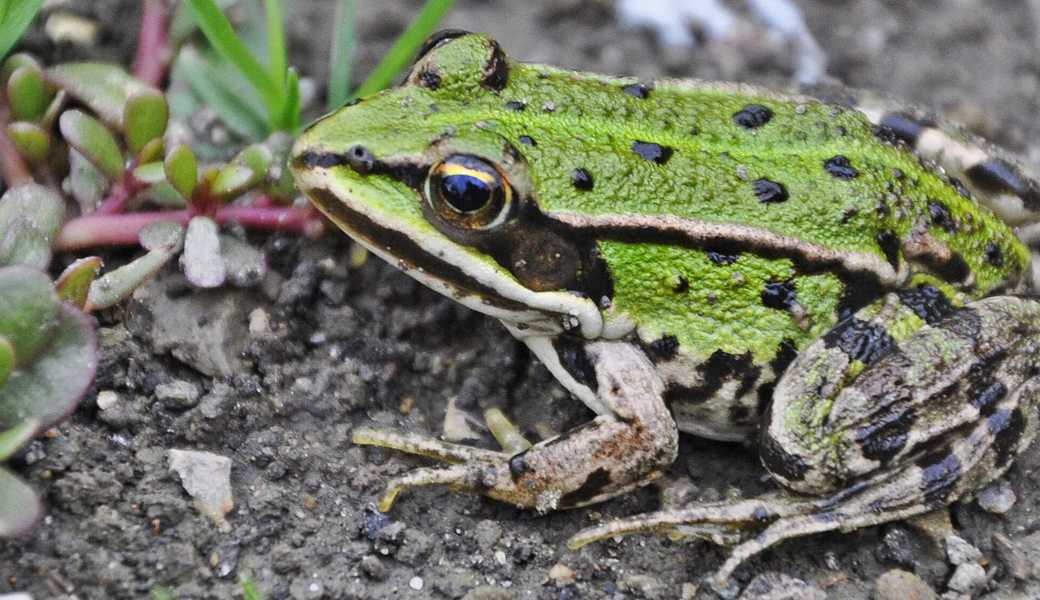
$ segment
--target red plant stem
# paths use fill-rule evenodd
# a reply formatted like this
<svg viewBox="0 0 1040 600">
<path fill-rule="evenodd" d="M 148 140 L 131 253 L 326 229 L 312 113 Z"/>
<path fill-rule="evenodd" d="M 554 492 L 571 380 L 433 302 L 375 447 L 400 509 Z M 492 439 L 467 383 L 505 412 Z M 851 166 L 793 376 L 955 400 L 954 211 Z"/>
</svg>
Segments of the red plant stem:
<svg viewBox="0 0 1040 600">
<path fill-rule="evenodd" d="M 98 207 L 93 214 L 100 215 L 115 215 L 124 212 L 128 203 L 135 193 L 140 190 L 141 186 L 127 171 L 125 178 L 114 183 L 111 188 L 108 195 Z"/>
<path fill-rule="evenodd" d="M 55 250 L 68 251 L 100 246 L 118 246 L 137 245 L 141 230 L 154 223 L 170 221 L 185 225 L 194 217 L 201 214 L 195 209 L 190 209 L 101 215 L 96 213 L 68 221 L 60 231 L 55 241 Z M 284 231 L 313 237 L 321 234 L 324 226 L 317 212 L 310 208 L 260 208 L 249 206 L 224 206 L 216 209 L 213 217 L 219 225 L 235 221 L 248 228 Z"/>
<path fill-rule="evenodd" d="M 9 119 L 7 108 L 0 108 L 0 172 L 8 188 L 11 188 L 33 182 L 34 180 L 27 164 L 15 146 L 6 133 Z"/>
<path fill-rule="evenodd" d="M 169 59 L 168 20 L 168 8 L 165 0 L 143 0 L 142 19 L 139 34 L 139 41 L 133 71 L 134 77 L 154 87 L 160 87 L 165 77 Z"/>
</svg>

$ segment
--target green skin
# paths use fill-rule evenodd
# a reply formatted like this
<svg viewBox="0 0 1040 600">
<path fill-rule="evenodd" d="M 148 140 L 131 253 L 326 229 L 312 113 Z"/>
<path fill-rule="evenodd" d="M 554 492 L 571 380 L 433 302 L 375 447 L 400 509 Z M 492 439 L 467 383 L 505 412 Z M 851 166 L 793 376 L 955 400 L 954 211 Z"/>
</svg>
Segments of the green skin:
<svg viewBox="0 0 1040 600">
<path fill-rule="evenodd" d="M 532 349 L 561 382 L 599 415 L 591 424 L 529 448 L 505 425 L 492 425 L 504 451 L 482 451 L 409 434 L 359 428 L 355 442 L 390 447 L 455 464 L 445 469 L 422 469 L 392 482 L 381 507 L 387 510 L 399 490 L 415 485 L 446 484 L 542 511 L 600 502 L 655 478 L 675 458 L 677 430 L 730 441 L 760 433 L 764 464 L 787 491 L 764 498 L 671 510 L 595 527 L 572 538 L 571 546 L 634 531 L 660 531 L 738 545 L 716 576 L 722 583 L 742 560 L 783 539 L 817 531 L 856 528 L 924 512 L 968 494 L 1000 474 L 1035 433 L 1036 345 L 1040 306 L 1007 294 L 1027 292 L 1033 286 L 1030 251 L 988 206 L 1015 209 L 1015 222 L 1035 222 L 1025 198 L 977 184 L 966 175 L 985 153 L 948 130 L 919 127 L 949 142 L 943 166 L 972 186 L 971 192 L 924 160 L 930 152 L 879 136 L 869 112 L 733 84 L 667 81 L 640 87 L 636 81 L 511 62 L 486 36 L 466 35 L 438 43 L 418 60 L 406 84 L 337 111 L 312 126 L 295 144 L 293 170 L 302 189 L 343 230 L 427 285 L 500 320 Z M 451 161 L 462 155 L 483 161 L 507 208 L 484 219 L 453 213 L 435 173 L 449 174 Z"/>
</svg>

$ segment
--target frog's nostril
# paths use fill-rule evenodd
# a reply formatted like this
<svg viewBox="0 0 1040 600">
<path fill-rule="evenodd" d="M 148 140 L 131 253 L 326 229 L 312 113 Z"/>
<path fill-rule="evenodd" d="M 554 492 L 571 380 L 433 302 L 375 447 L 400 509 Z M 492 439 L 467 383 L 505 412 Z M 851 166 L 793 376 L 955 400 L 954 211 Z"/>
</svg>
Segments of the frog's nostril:
<svg viewBox="0 0 1040 600">
<path fill-rule="evenodd" d="M 370 172 L 374 166 L 376 161 L 373 155 L 368 149 L 361 145 L 355 145 L 348 149 L 346 156 L 347 163 L 356 171 L 362 174 L 366 174 Z"/>
</svg>

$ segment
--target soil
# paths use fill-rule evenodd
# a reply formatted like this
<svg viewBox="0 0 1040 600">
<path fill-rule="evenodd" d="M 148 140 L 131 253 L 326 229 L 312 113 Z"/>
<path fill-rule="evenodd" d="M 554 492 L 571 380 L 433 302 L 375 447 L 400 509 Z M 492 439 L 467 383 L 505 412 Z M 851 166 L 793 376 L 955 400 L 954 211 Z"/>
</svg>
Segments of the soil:
<svg viewBox="0 0 1040 600">
<path fill-rule="evenodd" d="M 177 598 L 240 598 L 239 576 L 251 578 L 266 598 L 635 598 L 716 597 L 700 582 L 725 556 L 717 547 L 644 536 L 606 542 L 573 553 L 564 548 L 566 538 L 591 522 L 657 509 L 660 495 L 650 487 L 592 508 L 542 516 L 440 488 L 406 493 L 388 516 L 371 508 L 387 478 L 420 465 L 421 460 L 351 445 L 351 428 L 369 422 L 439 434 L 449 399 L 462 408 L 503 405 L 527 428 L 549 421 L 562 429 L 589 416 L 501 326 L 422 287 L 374 257 L 357 270 L 346 267 L 350 242 L 332 233 L 317 242 L 277 236 L 258 237 L 273 269 L 259 288 L 194 291 L 172 267 L 122 307 L 99 315 L 102 364 L 94 389 L 54 435 L 32 442 L 11 466 L 44 496 L 47 517 L 29 537 L 0 543 L 0 593 L 25 591 L 39 598 L 140 598 L 165 587 Z M 878 89 L 943 111 L 1015 150 L 1039 157 L 1040 4 L 1026 0 L 920 2 L 804 0 L 797 2 L 829 60 L 829 75 L 853 87 Z M 444 25 L 491 32 L 515 58 L 587 70 L 657 76 L 719 77 L 787 86 L 793 71 L 792 56 L 755 37 L 680 50 L 662 47 L 648 30 L 622 28 L 608 0 L 460 0 Z M 881 573 L 897 567 L 914 572 L 941 594 L 953 570 L 940 549 L 920 530 L 899 522 L 846 534 L 825 534 L 788 542 L 753 560 L 738 572 L 736 590 L 758 575 L 779 572 L 810 584 L 790 597 L 869 598 Z M 1007 515 L 990 514 L 971 501 L 951 510 L 956 532 L 983 551 L 991 598 L 1039 597 L 1040 583 L 1029 576 L 1017 582 L 992 537 L 999 532 L 1029 558 L 1040 530 L 1040 447 L 1033 447 L 1005 477 L 1019 500 Z M 752 449 L 686 438 L 668 478 L 693 500 L 755 494 L 771 488 Z M 139 4 L 131 0 L 53 2 L 99 24 L 95 46 L 53 45 L 38 25 L 24 43 L 51 61 L 96 56 L 130 63 Z M 230 458 L 234 508 L 225 531 L 197 511 L 169 462 L 170 449 L 203 450 Z M 297 0 L 288 14 L 294 63 L 320 87 L 326 78 L 331 0 Z M 358 74 L 369 71 L 422 3 L 417 0 L 359 2 Z M 743 597 L 782 597 L 748 590 Z"/>
</svg>

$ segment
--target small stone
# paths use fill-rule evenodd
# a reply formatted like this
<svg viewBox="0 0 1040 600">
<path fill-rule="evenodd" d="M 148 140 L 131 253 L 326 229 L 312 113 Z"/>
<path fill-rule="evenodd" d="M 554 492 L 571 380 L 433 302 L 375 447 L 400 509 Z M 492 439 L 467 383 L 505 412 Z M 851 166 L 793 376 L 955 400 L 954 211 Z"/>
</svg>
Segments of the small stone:
<svg viewBox="0 0 1040 600">
<path fill-rule="evenodd" d="M 681 585 L 681 592 L 680 596 L 681 600 L 693 600 L 697 594 L 699 587 L 696 583 L 686 582 Z"/>
<path fill-rule="evenodd" d="M 379 558 L 373 555 L 365 555 L 361 561 L 361 570 L 370 578 L 377 581 L 385 581 L 388 575 L 388 572 L 386 567 Z"/>
<path fill-rule="evenodd" d="M 270 324 L 270 317 L 268 312 L 262 308 L 256 308 L 249 313 L 248 328 L 250 335 L 255 337 L 265 335 L 271 333 Z"/>
<path fill-rule="evenodd" d="M 497 523 L 491 520 L 485 519 L 477 523 L 474 533 L 474 537 L 482 550 L 488 550 L 494 546 L 502 536 L 503 532 L 502 527 Z"/>
<path fill-rule="evenodd" d="M 647 574 L 628 574 L 623 577 L 619 583 L 621 590 L 631 592 L 633 596 L 650 600 L 662 600 L 673 597 L 674 590 L 659 578 L 655 576 Z"/>
<path fill-rule="evenodd" d="M 981 551 L 959 536 L 955 535 L 950 535 L 945 538 L 946 551 L 949 562 L 954 565 L 960 565 L 970 563 L 977 563 L 982 556 Z"/>
<path fill-rule="evenodd" d="M 196 509 L 211 518 L 221 531 L 230 531 L 230 527 L 224 516 L 233 509 L 234 504 L 230 482 L 231 460 L 226 457 L 207 452 L 172 449 L 168 453 L 170 469 L 177 472 L 187 493 L 195 499 Z"/>
<path fill-rule="evenodd" d="M 409 587 L 416 591 L 421 591 L 424 586 L 424 582 L 422 578 L 418 576 L 413 576 L 409 581 Z"/>
<path fill-rule="evenodd" d="M 750 582 L 739 597 L 740 600 L 826 600 L 826 595 L 823 590 L 804 581 L 778 572 L 767 572 L 758 575 Z"/>
<path fill-rule="evenodd" d="M 513 600 L 517 597 L 509 590 L 489 585 L 483 585 L 472 589 L 463 596 L 461 600 Z"/>
<path fill-rule="evenodd" d="M 935 592 L 918 576 L 910 572 L 898 569 L 893 569 L 879 576 L 875 582 L 874 600 L 934 600 L 936 596 Z"/>
<path fill-rule="evenodd" d="M 1013 507 L 1017 500 L 1016 495 L 1009 482 L 1005 480 L 1001 480 L 988 486 L 979 493 L 977 499 L 979 506 L 990 513 L 999 514 L 1006 514 Z"/>
<path fill-rule="evenodd" d="M 98 392 L 96 403 L 100 411 L 104 411 L 108 410 L 117 405 L 119 401 L 119 395 L 115 392 L 111 390 L 102 390 Z"/>
<path fill-rule="evenodd" d="M 158 385 L 155 389 L 156 398 L 162 402 L 167 408 L 183 410 L 191 408 L 197 405 L 201 394 L 199 388 L 194 384 L 190 382 L 181 380 L 176 380 L 171 382 Z"/>
<path fill-rule="evenodd" d="M 1021 548 L 1004 535 L 996 532 L 992 537 L 994 550 L 997 557 L 1004 565 L 1008 572 L 1014 579 L 1022 581 L 1030 578 L 1034 571 L 1034 566 Z"/>
<path fill-rule="evenodd" d="M 987 583 L 988 579 L 985 571 L 982 566 L 977 563 L 968 562 L 959 565 L 948 583 L 948 588 L 953 591 L 969 595 L 973 594 L 979 590 Z"/>
<path fill-rule="evenodd" d="M 575 572 L 567 566 L 561 563 L 556 563 L 550 568 L 548 576 L 550 581 L 551 581 L 558 587 L 574 584 L 576 580 Z"/>
</svg>

